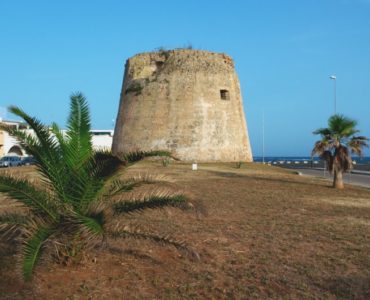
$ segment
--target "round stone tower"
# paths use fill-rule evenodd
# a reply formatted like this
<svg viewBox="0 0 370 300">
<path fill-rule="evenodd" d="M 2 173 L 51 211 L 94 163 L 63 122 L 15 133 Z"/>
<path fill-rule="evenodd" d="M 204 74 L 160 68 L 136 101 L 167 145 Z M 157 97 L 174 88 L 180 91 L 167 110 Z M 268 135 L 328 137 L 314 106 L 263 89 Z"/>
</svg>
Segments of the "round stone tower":
<svg viewBox="0 0 370 300">
<path fill-rule="evenodd" d="M 188 49 L 181 49 L 138 54 L 127 60 L 113 142 L 112 151 L 116 154 L 139 150 L 147 151 L 156 150 L 167 150 L 181 160 L 196 162 L 223 162 L 252 161 L 252 155 L 243 108 L 239 81 L 234 69 L 233 59 L 224 54 Z"/>
</svg>

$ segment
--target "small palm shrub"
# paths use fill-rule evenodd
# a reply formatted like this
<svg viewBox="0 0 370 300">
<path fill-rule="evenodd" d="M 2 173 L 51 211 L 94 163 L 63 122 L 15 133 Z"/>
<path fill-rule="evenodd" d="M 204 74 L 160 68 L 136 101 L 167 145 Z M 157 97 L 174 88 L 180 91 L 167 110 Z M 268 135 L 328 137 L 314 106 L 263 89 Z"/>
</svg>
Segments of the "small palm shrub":
<svg viewBox="0 0 370 300">
<path fill-rule="evenodd" d="M 170 161 L 169 157 L 166 157 L 162 159 L 162 165 L 165 167 L 169 166 L 170 162 Z"/>
<path fill-rule="evenodd" d="M 328 171 L 334 173 L 333 178 L 333 188 L 344 189 L 343 177 L 343 173 L 352 170 L 352 160 L 351 155 L 356 154 L 362 157 L 364 148 L 369 147 L 368 143 L 369 139 L 367 137 L 358 135 L 359 131 L 356 127 L 357 126 L 357 122 L 342 115 L 337 114 L 330 117 L 328 121 L 328 127 L 318 129 L 312 133 L 321 136 L 320 140 L 316 142 L 312 151 L 312 156 L 315 154 L 319 154 L 322 159 L 326 161 Z"/>
<path fill-rule="evenodd" d="M 175 240 L 168 237 L 145 232 L 137 228 L 130 228 L 121 224 L 122 216 L 149 209 L 184 205 L 185 201 L 184 196 L 168 192 L 164 192 L 137 199 L 124 200 L 119 196 L 151 180 L 144 178 L 122 180 L 119 176 L 120 171 L 148 156 L 170 155 L 164 151 L 130 153 L 118 158 L 106 151 L 93 151 L 92 138 L 90 131 L 90 117 L 86 100 L 81 93 L 71 95 L 70 113 L 67 123 L 67 129 L 64 133 L 55 123 L 49 128 L 17 107 L 10 107 L 10 112 L 22 118 L 33 130 L 32 134 L 1 124 L 0 127 L 19 140 L 24 149 L 36 159 L 36 167 L 41 179 L 38 185 L 26 178 L 16 178 L 6 174 L 0 175 L 0 192 L 21 205 L 21 209 L 11 213 L 0 213 L 0 234 L 3 239 L 18 242 L 23 275 L 26 280 L 31 279 L 34 268 L 43 253 L 50 253 L 60 261 L 70 261 L 78 258 L 94 246 L 104 243 L 110 238 L 129 237 L 137 239 L 147 239 L 186 249 L 184 242 Z"/>
</svg>

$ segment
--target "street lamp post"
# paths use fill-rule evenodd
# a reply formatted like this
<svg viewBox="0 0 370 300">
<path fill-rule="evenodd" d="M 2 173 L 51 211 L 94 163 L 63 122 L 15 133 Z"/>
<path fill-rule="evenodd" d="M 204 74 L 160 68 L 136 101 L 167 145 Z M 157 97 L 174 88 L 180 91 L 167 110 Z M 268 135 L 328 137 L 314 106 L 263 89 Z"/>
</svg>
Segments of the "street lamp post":
<svg viewBox="0 0 370 300">
<path fill-rule="evenodd" d="M 265 116 L 264 111 L 263 109 L 262 120 L 262 163 L 265 164 Z"/>
<path fill-rule="evenodd" d="M 337 111 L 336 106 L 336 77 L 335 75 L 332 75 L 331 74 L 330 79 L 334 81 L 334 114 L 336 114 L 336 109 Z"/>
</svg>

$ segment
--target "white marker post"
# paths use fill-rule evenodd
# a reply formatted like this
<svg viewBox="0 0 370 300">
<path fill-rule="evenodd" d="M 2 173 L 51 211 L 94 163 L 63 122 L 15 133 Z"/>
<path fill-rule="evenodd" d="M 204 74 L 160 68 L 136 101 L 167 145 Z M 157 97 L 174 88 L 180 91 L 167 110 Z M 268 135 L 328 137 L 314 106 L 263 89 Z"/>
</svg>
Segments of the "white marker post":
<svg viewBox="0 0 370 300">
<path fill-rule="evenodd" d="M 193 171 L 197 170 L 197 163 L 193 163 L 192 165 L 192 169 Z"/>
</svg>

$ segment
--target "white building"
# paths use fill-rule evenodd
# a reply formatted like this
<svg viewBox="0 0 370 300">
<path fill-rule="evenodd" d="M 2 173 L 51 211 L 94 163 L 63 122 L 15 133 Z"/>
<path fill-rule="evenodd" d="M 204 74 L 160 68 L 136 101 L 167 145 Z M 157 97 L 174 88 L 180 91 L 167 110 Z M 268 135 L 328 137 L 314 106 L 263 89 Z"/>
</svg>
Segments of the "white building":
<svg viewBox="0 0 370 300">
<path fill-rule="evenodd" d="M 0 157 L 7 155 L 11 155 L 26 156 L 27 154 L 16 139 L 9 135 L 6 131 L 0 130 Z M 91 130 L 92 136 L 92 140 L 94 149 L 99 150 L 110 150 L 111 148 L 113 136 L 113 130 Z M 26 124 L 21 122 L 4 120 L 0 119 L 0 122 L 10 126 L 13 126 L 19 129 L 23 129 L 32 134 L 33 132 Z"/>
<path fill-rule="evenodd" d="M 92 141 L 94 149 L 99 150 L 111 150 L 114 130 L 91 130 L 92 136 Z"/>
<path fill-rule="evenodd" d="M 17 140 L 9 135 L 6 131 L 0 130 L 0 157 L 4 156 L 5 155 L 16 155 L 21 156 L 26 155 L 25 151 L 22 149 Z M 9 126 L 11 126 L 20 129 L 29 130 L 27 125 L 26 124 L 21 122 L 4 120 L 0 119 L 0 122 Z"/>
</svg>

